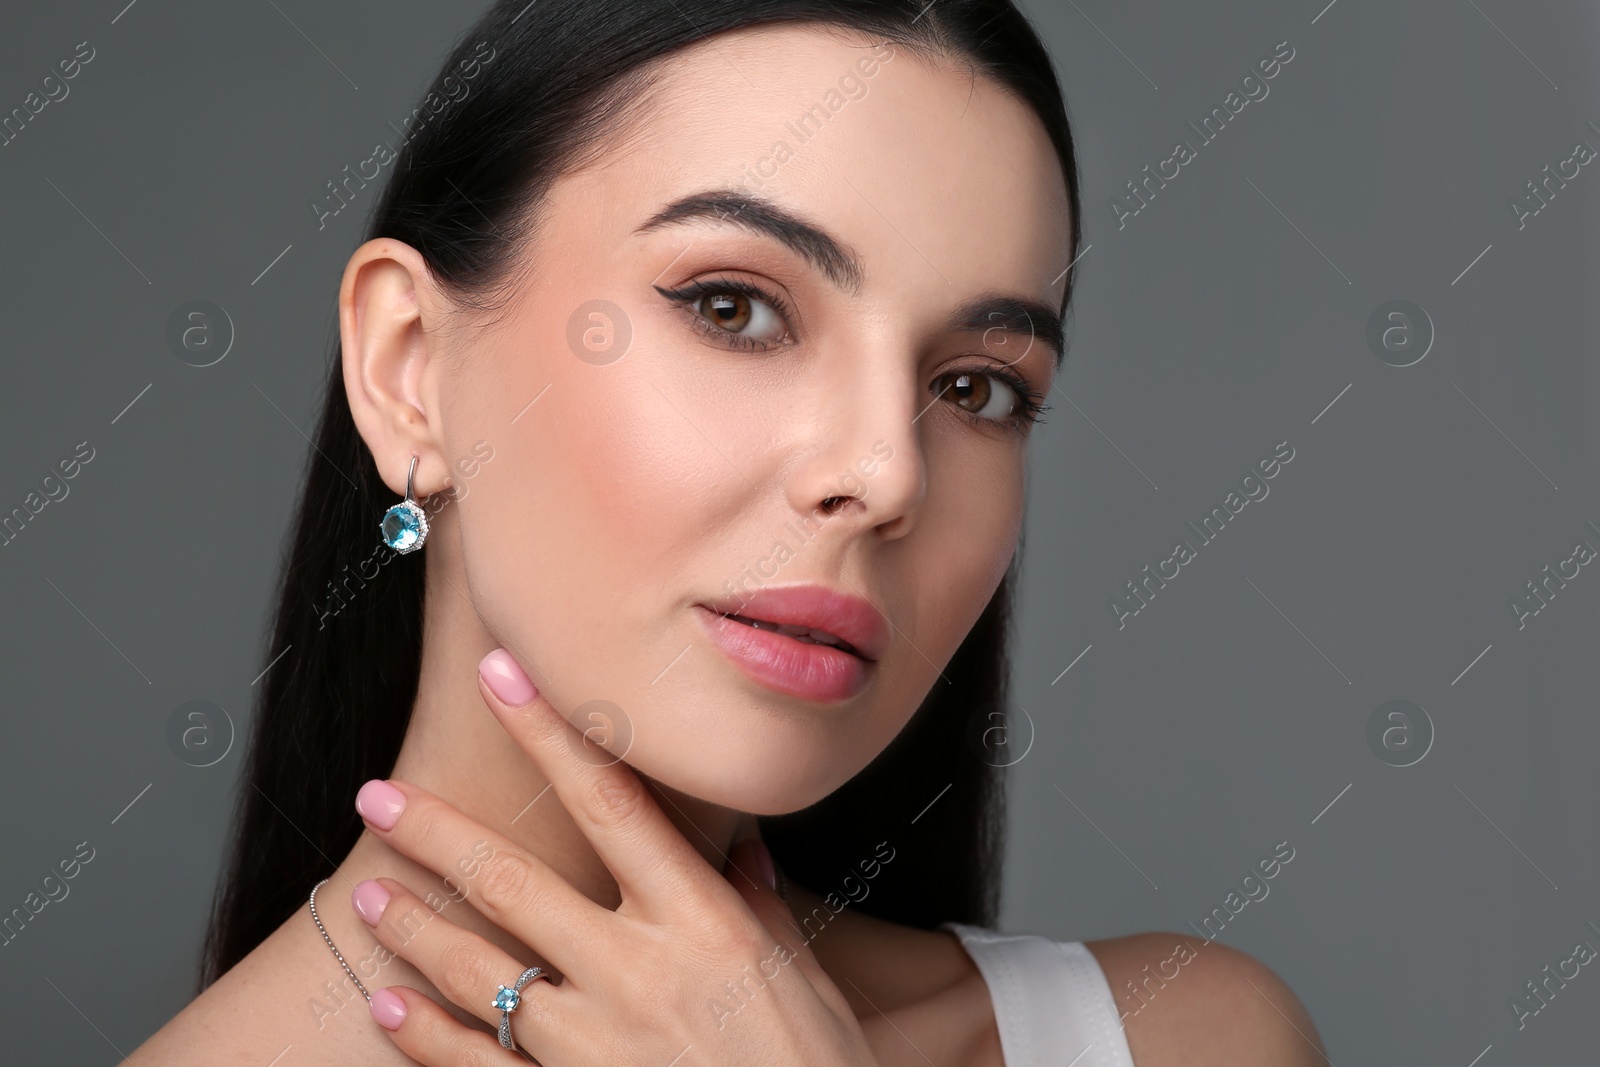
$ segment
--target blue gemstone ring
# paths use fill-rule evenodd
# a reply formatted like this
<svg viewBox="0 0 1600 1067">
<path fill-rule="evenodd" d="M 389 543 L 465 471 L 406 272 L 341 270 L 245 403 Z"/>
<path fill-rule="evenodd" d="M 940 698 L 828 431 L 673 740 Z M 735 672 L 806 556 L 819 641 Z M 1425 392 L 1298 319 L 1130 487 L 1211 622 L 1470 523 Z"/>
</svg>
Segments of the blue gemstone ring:
<svg viewBox="0 0 1600 1067">
<path fill-rule="evenodd" d="M 502 1010 L 502 1017 L 498 1031 L 499 1041 L 504 1048 L 511 1050 L 515 1048 L 510 1029 L 510 1014 L 521 1003 L 521 991 L 525 985 L 536 978 L 543 977 L 548 981 L 548 976 L 542 967 L 534 966 L 527 969 L 519 976 L 512 987 L 500 986 L 490 1006 Z"/>
</svg>

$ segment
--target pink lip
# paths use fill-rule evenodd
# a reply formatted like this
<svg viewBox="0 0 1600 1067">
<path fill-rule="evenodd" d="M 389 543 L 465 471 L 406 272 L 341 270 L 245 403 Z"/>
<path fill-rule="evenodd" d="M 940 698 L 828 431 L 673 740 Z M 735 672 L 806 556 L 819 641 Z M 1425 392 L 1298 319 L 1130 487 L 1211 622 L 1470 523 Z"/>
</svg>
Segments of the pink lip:
<svg viewBox="0 0 1600 1067">
<path fill-rule="evenodd" d="M 884 617 L 867 601 L 813 585 L 761 589 L 745 599 L 728 598 L 696 606 L 711 638 L 747 676 L 777 691 L 820 702 L 842 701 L 860 693 L 869 681 L 871 665 L 885 652 L 890 639 Z M 730 614 L 825 632 L 850 644 L 860 655 L 822 644 L 811 643 L 771 630 L 758 629 L 725 616 Z"/>
</svg>

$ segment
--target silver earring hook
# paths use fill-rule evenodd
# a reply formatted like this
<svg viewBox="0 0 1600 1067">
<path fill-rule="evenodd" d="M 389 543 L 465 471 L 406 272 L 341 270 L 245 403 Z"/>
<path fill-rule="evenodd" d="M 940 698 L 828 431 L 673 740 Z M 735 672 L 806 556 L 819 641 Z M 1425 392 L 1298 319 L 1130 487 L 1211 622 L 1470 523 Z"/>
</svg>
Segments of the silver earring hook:
<svg viewBox="0 0 1600 1067">
<path fill-rule="evenodd" d="M 428 521 L 426 512 L 414 498 L 414 474 L 420 458 L 413 452 L 407 474 L 405 498 L 384 511 L 380 526 L 383 542 L 396 552 L 402 554 L 411 552 L 421 548 L 428 534 Z"/>
</svg>

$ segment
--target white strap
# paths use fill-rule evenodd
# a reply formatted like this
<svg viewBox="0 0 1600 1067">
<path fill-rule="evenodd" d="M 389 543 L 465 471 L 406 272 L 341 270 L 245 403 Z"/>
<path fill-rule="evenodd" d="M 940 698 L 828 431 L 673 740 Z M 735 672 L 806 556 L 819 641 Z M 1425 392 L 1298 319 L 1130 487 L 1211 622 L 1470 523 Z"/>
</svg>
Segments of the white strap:
<svg viewBox="0 0 1600 1067">
<path fill-rule="evenodd" d="M 989 986 L 1006 1067 L 1134 1067 L 1112 993 L 1097 960 L 1081 941 L 1057 942 L 1038 935 L 1005 935 L 990 929 L 946 922 L 939 928 L 955 932 Z"/>
</svg>

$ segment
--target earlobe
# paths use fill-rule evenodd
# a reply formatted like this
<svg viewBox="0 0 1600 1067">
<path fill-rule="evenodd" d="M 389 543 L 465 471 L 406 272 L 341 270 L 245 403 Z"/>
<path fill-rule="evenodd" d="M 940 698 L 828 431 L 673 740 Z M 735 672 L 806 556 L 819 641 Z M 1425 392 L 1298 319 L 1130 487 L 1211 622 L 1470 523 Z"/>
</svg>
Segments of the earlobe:
<svg viewBox="0 0 1600 1067">
<path fill-rule="evenodd" d="M 443 488 L 450 478 L 439 443 L 444 438 L 437 395 L 440 386 L 436 331 L 444 308 L 422 256 L 406 243 L 384 238 L 364 243 L 348 260 L 340 288 L 339 303 L 342 375 L 353 420 L 373 455 L 385 483 L 399 495 L 411 455 L 420 457 L 414 479 L 418 498 Z"/>
</svg>

